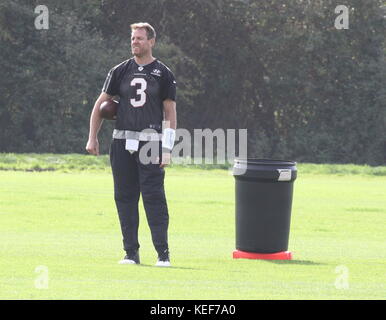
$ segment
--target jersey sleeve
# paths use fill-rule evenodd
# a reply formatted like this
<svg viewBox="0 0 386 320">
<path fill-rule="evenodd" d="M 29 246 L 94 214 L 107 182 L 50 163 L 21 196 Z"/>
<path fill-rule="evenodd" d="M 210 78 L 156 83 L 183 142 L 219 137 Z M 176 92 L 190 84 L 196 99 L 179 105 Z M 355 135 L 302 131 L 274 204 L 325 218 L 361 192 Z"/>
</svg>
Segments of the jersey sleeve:
<svg viewBox="0 0 386 320">
<path fill-rule="evenodd" d="M 116 67 L 113 67 L 109 72 L 105 80 L 102 90 L 102 92 L 104 92 L 112 96 L 118 95 L 119 93 L 119 87 L 117 71 L 118 71 Z"/>
<path fill-rule="evenodd" d="M 163 79 L 162 80 L 162 90 L 161 95 L 162 101 L 169 99 L 173 100 L 174 102 L 176 99 L 176 81 L 174 76 L 172 72 L 168 69 L 166 69 L 166 74 L 165 74 Z"/>
</svg>

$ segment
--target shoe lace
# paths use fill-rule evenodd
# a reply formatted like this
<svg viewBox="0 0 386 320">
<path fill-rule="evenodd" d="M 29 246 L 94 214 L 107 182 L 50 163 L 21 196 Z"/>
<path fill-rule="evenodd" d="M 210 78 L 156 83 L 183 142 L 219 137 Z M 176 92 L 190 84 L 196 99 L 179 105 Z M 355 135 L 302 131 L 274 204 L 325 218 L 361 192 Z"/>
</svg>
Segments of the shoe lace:
<svg viewBox="0 0 386 320">
<path fill-rule="evenodd" d="M 159 255 L 159 260 L 162 261 L 169 261 L 169 252 L 167 248 L 166 250 L 165 250 L 160 254 Z"/>
</svg>

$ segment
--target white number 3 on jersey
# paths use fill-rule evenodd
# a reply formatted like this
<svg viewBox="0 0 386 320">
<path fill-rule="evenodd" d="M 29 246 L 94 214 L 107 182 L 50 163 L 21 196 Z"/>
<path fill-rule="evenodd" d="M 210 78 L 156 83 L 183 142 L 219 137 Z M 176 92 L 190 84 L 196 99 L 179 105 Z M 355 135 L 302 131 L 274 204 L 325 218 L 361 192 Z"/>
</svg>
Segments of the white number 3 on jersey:
<svg viewBox="0 0 386 320">
<path fill-rule="evenodd" d="M 145 79 L 141 78 L 135 78 L 131 81 L 130 85 L 133 86 L 137 86 L 135 85 L 140 84 L 140 86 L 136 91 L 136 95 L 138 96 L 134 99 L 130 99 L 130 102 L 133 107 L 143 107 L 143 106 L 146 102 L 146 95 L 145 91 L 147 87 L 147 83 Z"/>
</svg>

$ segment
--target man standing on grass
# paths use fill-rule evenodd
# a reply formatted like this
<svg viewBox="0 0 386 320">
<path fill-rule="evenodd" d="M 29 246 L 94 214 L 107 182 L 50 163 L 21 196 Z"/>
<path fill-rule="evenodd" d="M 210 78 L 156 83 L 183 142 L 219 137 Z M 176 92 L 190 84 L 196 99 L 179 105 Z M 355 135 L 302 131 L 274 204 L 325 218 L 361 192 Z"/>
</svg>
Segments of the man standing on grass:
<svg viewBox="0 0 386 320">
<path fill-rule="evenodd" d="M 119 96 L 119 104 L 117 114 L 116 123 L 110 148 L 110 159 L 114 181 L 114 196 L 119 217 L 123 240 L 123 245 L 127 255 L 118 263 L 125 264 L 140 264 L 138 234 L 139 218 L 138 203 L 141 192 L 146 214 L 152 237 L 153 244 L 158 254 L 157 266 L 170 266 L 170 260 L 167 234 L 169 221 L 168 209 L 164 189 L 164 167 L 170 163 L 171 151 L 174 143 L 176 124 L 176 84 L 173 73 L 160 61 L 152 56 L 152 51 L 156 36 L 154 28 L 149 23 L 136 23 L 131 25 L 131 48 L 133 57 L 119 64 L 111 69 L 102 88 L 102 92 L 97 100 L 91 113 L 89 138 L 86 149 L 90 154 L 99 155 L 99 145 L 97 137 L 102 121 L 99 111 L 100 106 L 103 102 Z M 141 149 L 148 143 L 154 145 L 160 150 L 157 160 L 147 163 L 143 159 Z M 145 142 L 149 137 L 144 138 L 140 132 L 147 129 L 152 129 L 151 142 Z M 163 119 L 167 125 L 162 134 L 162 123 Z"/>
</svg>

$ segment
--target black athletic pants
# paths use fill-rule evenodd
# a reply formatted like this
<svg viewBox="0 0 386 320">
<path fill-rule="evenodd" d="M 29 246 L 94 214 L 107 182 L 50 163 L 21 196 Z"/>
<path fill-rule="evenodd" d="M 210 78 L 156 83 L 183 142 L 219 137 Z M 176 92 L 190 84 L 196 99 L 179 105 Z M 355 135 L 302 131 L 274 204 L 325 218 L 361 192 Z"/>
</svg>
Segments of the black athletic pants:
<svg viewBox="0 0 386 320">
<path fill-rule="evenodd" d="M 140 142 L 138 152 L 131 153 L 125 149 L 125 139 L 113 139 L 110 148 L 110 159 L 114 182 L 114 196 L 120 222 L 121 229 L 123 237 L 123 247 L 126 252 L 130 253 L 137 250 L 140 247 L 138 239 L 139 216 L 138 205 L 140 194 L 141 193 L 147 219 L 151 232 L 153 244 L 158 254 L 164 252 L 168 247 L 167 233 L 169 220 L 168 210 L 164 190 L 164 179 L 165 173 L 164 169 L 159 167 L 159 163 L 142 164 L 139 158 L 139 151 L 146 143 L 161 144 L 160 142 Z M 157 155 L 161 158 L 162 149 L 160 145 L 160 151 Z"/>
</svg>

